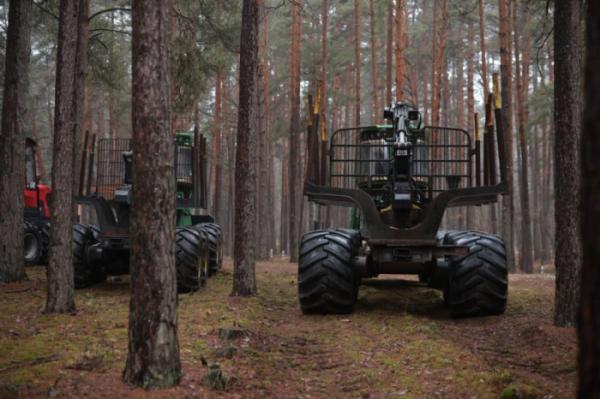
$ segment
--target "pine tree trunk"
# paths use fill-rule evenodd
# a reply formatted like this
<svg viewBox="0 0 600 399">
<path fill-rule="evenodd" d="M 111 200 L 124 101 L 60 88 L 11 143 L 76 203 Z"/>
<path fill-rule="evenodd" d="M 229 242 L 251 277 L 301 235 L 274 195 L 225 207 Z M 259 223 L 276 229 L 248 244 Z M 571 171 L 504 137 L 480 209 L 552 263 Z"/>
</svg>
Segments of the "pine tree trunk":
<svg viewBox="0 0 600 399">
<path fill-rule="evenodd" d="M 74 125 L 72 126 L 73 142 L 74 147 L 73 156 L 73 169 L 75 176 L 73 187 L 73 194 L 76 198 L 84 187 L 79 187 L 81 172 L 81 161 L 83 133 L 84 109 L 84 101 L 88 55 L 89 29 L 89 0 L 80 0 L 78 12 L 77 45 L 75 65 L 75 74 L 73 104 L 72 108 Z M 73 207 L 74 217 L 77 217 L 76 211 L 76 207 Z"/>
<path fill-rule="evenodd" d="M 530 41 L 528 32 L 524 31 L 523 41 L 525 46 L 523 56 L 522 70 L 521 71 L 520 52 L 520 47 L 518 31 L 518 26 L 526 26 L 528 21 L 528 17 L 525 3 L 521 4 L 525 15 L 521 25 L 518 24 L 516 2 L 514 6 L 513 18 L 515 30 L 515 35 L 514 40 L 516 77 L 518 129 L 520 149 L 520 160 L 521 164 L 520 177 L 520 187 L 522 222 L 522 241 L 520 254 L 521 262 L 521 270 L 526 273 L 533 273 L 533 256 L 532 223 L 530 210 L 529 189 L 529 155 L 526 130 L 528 114 L 528 110 L 526 98 L 526 94 L 529 84 L 529 61 Z"/>
<path fill-rule="evenodd" d="M 488 59 L 487 61 L 485 38 L 485 15 L 484 0 L 479 0 L 479 39 L 481 58 L 481 74 L 484 98 L 486 102 L 489 95 L 489 82 L 487 69 Z M 489 216 L 489 229 L 493 232 L 497 232 L 496 217 L 497 204 L 491 204 L 481 209 L 486 209 Z"/>
<path fill-rule="evenodd" d="M 267 142 L 265 103 L 266 94 L 264 91 L 264 70 L 263 66 L 264 58 L 264 50 L 261 44 L 259 50 L 260 58 L 258 70 L 257 87 L 257 112 L 258 128 L 257 165 L 258 169 L 257 174 L 257 219 L 258 223 L 255 224 L 257 242 L 256 255 L 256 260 L 265 260 L 269 257 L 267 253 L 268 227 L 267 199 L 268 187 Z"/>
<path fill-rule="evenodd" d="M 432 27 L 431 32 L 431 54 L 432 59 L 431 64 L 431 82 L 430 101 L 429 124 L 434 125 L 433 120 L 434 122 L 434 113 L 433 109 L 434 109 L 437 90 L 436 86 L 437 80 L 436 76 L 437 68 L 437 40 L 438 20 L 439 0 L 434 0 L 433 4 L 433 8 L 431 24 Z M 439 104 L 437 107 L 439 108 Z"/>
<path fill-rule="evenodd" d="M 85 111 L 85 120 L 84 127 L 85 125 L 85 131 L 87 131 L 91 134 L 95 133 L 94 132 L 93 118 L 94 112 L 94 108 L 91 103 L 95 100 L 94 95 L 94 90 L 90 87 L 86 87 L 85 94 L 85 103 L 84 107 Z"/>
<path fill-rule="evenodd" d="M 328 86 L 328 72 L 329 64 L 328 59 L 329 55 L 328 50 L 328 42 L 329 4 L 328 0 L 323 0 L 322 11 L 322 22 L 321 47 L 322 51 L 321 60 L 321 75 L 320 80 L 322 83 L 322 92 L 320 108 L 322 131 L 328 136 L 328 125 L 329 121 L 333 122 L 334 117 L 328 113 L 328 101 L 329 97 Z M 309 201 L 308 207 L 312 210 L 317 206 L 317 217 L 320 225 L 326 227 L 330 225 L 331 220 L 330 207 L 317 205 Z M 325 153 L 327 146 L 325 141 L 325 146 L 321 146 L 321 156 L 326 160 Z M 326 173 L 327 167 L 325 162 L 323 165 L 323 173 Z M 374 98 L 374 106 L 377 107 L 377 97 Z M 309 225 L 309 230 L 313 227 Z M 374 76 L 375 80 L 378 77 Z"/>
<path fill-rule="evenodd" d="M 235 162 L 235 137 L 233 129 L 229 135 L 227 141 L 228 148 L 229 174 L 229 189 L 228 196 L 227 221 L 228 241 L 227 252 L 231 257 L 233 254 L 234 247 L 235 221 L 234 209 L 235 205 L 235 169 L 236 171 Z"/>
<path fill-rule="evenodd" d="M 500 28 L 499 32 L 500 40 L 500 64 L 502 107 L 502 123 L 504 128 L 505 142 L 505 159 L 506 181 L 508 189 L 508 195 L 504 196 L 502 200 L 502 230 L 507 252 L 507 262 L 509 271 L 515 271 L 513 230 L 514 222 L 514 211 L 513 162 L 512 105 L 512 79 L 510 43 L 510 23 L 507 5 L 507 0 L 499 0 L 499 18 Z"/>
<path fill-rule="evenodd" d="M 23 187 L 25 179 L 25 137 L 24 126 L 28 88 L 28 76 L 31 47 L 30 41 L 32 10 L 32 0 L 16 0 L 10 2 L 6 43 L 2 112 L 2 129 L 0 133 L 0 282 L 16 282 L 26 279 L 23 255 Z"/>
<path fill-rule="evenodd" d="M 223 101 L 222 97 L 223 81 L 223 74 L 219 71 L 216 76 L 215 85 L 215 108 L 214 119 L 213 142 L 214 183 L 213 190 L 213 215 L 218 223 L 222 223 L 222 217 L 221 213 L 222 203 L 222 148 L 221 141 L 223 121 L 222 120 L 222 107 Z"/>
<path fill-rule="evenodd" d="M 580 1 L 557 1 L 555 5 L 554 36 L 555 59 L 554 64 L 555 84 L 554 113 L 554 161 L 555 215 L 555 255 L 556 281 L 554 322 L 559 326 L 573 326 L 577 322 L 582 256 L 582 247 L 580 231 L 581 219 L 580 206 L 581 202 L 580 165 L 581 131 L 583 126 L 582 115 L 584 107 L 582 92 L 583 88 L 584 36 L 585 9 Z M 586 215 L 586 221 L 591 219 Z"/>
<path fill-rule="evenodd" d="M 474 50 L 474 23 L 472 18 L 468 18 L 467 35 L 467 105 L 467 129 L 470 133 L 474 142 L 477 138 L 475 135 L 475 112 L 474 89 L 474 59 L 475 55 Z M 480 213 L 482 207 L 475 207 L 471 206 L 467 208 L 467 229 L 472 229 L 477 226 L 476 219 L 476 214 Z M 477 169 L 473 164 L 473 172 L 474 176 Z M 474 177 L 473 185 L 476 185 L 476 177 Z M 476 162 L 476 158 L 474 157 L 474 162 Z"/>
<path fill-rule="evenodd" d="M 378 83 L 377 64 L 377 51 L 376 44 L 375 25 L 376 27 L 374 4 L 374 0 L 369 0 L 369 10 L 370 32 L 371 61 L 371 72 L 372 94 L 372 123 L 376 123 L 378 119 L 379 111 Z M 326 114 L 325 112 L 322 114 Z"/>
<path fill-rule="evenodd" d="M 281 214 L 280 237 L 280 252 L 282 253 L 289 254 L 289 211 L 289 196 L 288 192 L 289 188 L 289 175 L 288 159 L 283 155 L 281 163 L 281 179 L 282 183 L 281 194 Z M 285 139 L 282 139 L 282 154 L 289 154 L 287 142 Z"/>
<path fill-rule="evenodd" d="M 533 229 L 534 261 L 541 261 L 542 241 L 541 218 L 544 217 L 541 210 L 540 189 L 541 182 L 540 175 L 541 166 L 540 162 L 539 151 L 540 148 L 539 125 L 537 125 L 530 131 L 532 132 L 530 141 L 531 165 L 532 196 L 531 207 L 532 211 Z M 537 91 L 537 76 L 534 76 L 533 83 L 533 92 Z"/>
<path fill-rule="evenodd" d="M 60 0 L 60 11 L 57 62 L 57 70 L 55 96 L 55 106 L 52 179 L 53 189 L 50 211 L 52 215 L 52 220 L 49 247 L 49 263 L 47 271 L 48 286 L 46 312 L 65 313 L 75 311 L 72 248 L 73 205 L 74 165 L 74 141 L 73 126 L 77 123 L 73 109 L 76 99 L 76 67 L 79 2 L 74 0 Z"/>
<path fill-rule="evenodd" d="M 289 215 L 288 224 L 288 244 L 291 262 L 296 262 L 298 259 L 298 237 L 300 230 L 300 209 L 302 205 L 298 199 L 297 188 L 300 187 L 300 170 L 298 166 L 300 162 L 300 73 L 301 51 L 302 27 L 302 13 L 299 9 L 303 7 L 303 0 L 292 4 L 291 48 L 290 67 L 290 124 L 289 147 L 288 178 L 288 190 L 287 192 L 289 201 L 288 208 Z"/>
<path fill-rule="evenodd" d="M 270 165 L 271 161 L 269 151 L 270 142 L 269 131 L 269 90 L 268 81 L 270 69 L 269 68 L 268 50 L 269 42 L 268 38 L 269 24 L 269 20 L 268 15 L 265 11 L 263 1 L 260 2 L 260 16 L 262 23 L 260 35 L 259 58 L 260 59 L 258 96 L 259 100 L 259 176 L 258 214 L 260 222 L 255 224 L 262 230 L 257 231 L 259 242 L 257 254 L 259 260 L 267 260 L 269 257 L 269 250 L 271 246 L 270 240 L 272 220 L 271 203 L 271 192 L 272 188 L 270 180 Z"/>
<path fill-rule="evenodd" d="M 274 161 L 271 134 L 272 118 L 271 108 L 272 102 L 270 88 L 270 84 L 271 62 L 268 49 L 270 48 L 270 36 L 269 32 L 270 26 L 270 21 L 268 13 L 264 12 L 262 32 L 263 36 L 263 47 L 265 51 L 263 58 L 263 91 L 265 94 L 265 124 L 266 134 L 265 138 L 266 142 L 266 164 L 268 185 L 266 194 L 267 198 L 265 213 L 265 217 L 268 222 L 268 236 L 267 245 L 268 257 L 271 258 L 271 250 L 275 249 L 276 240 L 275 237 L 275 222 L 276 218 L 274 213 L 275 205 L 274 195 L 275 189 Z"/>
<path fill-rule="evenodd" d="M 479 34 L 481 58 L 481 67 L 482 81 L 484 93 L 484 99 L 487 99 L 489 94 L 489 82 L 487 72 L 487 60 L 486 56 L 485 35 L 485 25 L 484 4 L 484 0 L 479 0 Z"/>
<path fill-rule="evenodd" d="M 115 102 L 115 98 L 117 94 L 113 86 L 109 84 L 109 89 L 107 93 L 108 101 L 108 120 L 109 138 L 117 138 L 117 119 Z M 111 13 L 110 24 L 110 28 L 112 31 L 110 34 L 110 45 L 108 51 L 108 62 L 109 68 L 114 68 L 116 63 L 114 47 L 114 44 L 116 40 L 114 31 L 115 29 L 115 18 L 114 13 Z"/>
<path fill-rule="evenodd" d="M 446 0 L 441 0 L 441 11 L 440 9 L 439 0 L 434 0 L 434 19 L 432 55 L 433 59 L 432 78 L 432 96 L 431 119 L 431 126 L 440 126 L 440 111 L 443 79 L 442 79 L 445 69 L 445 49 L 447 18 L 447 13 Z M 438 13 L 440 16 L 438 21 Z"/>
<path fill-rule="evenodd" d="M 396 102 L 402 102 L 404 97 L 403 94 L 404 70 L 404 52 L 405 42 L 404 44 L 405 7 L 404 0 L 396 0 L 396 37 L 395 44 L 396 72 Z"/>
<path fill-rule="evenodd" d="M 133 151 L 136 155 L 133 161 L 133 204 L 131 218 L 131 289 L 128 356 L 123 376 L 125 382 L 146 388 L 172 386 L 178 384 L 182 374 L 177 333 L 177 300 L 175 258 L 175 207 L 174 144 L 170 128 L 170 99 L 168 55 L 168 35 L 169 7 L 159 0 L 134 0 L 132 6 L 132 105 Z"/>
<path fill-rule="evenodd" d="M 386 105 L 391 105 L 392 101 L 392 81 L 393 59 L 393 42 L 394 44 L 393 33 L 394 18 L 393 15 L 393 0 L 387 0 L 387 29 L 386 52 Z"/>
<path fill-rule="evenodd" d="M 354 63 L 354 70 L 355 74 L 354 85 L 354 98 L 355 120 L 355 126 L 360 126 L 361 122 L 360 84 L 361 74 L 361 52 L 360 48 L 361 38 L 361 0 L 355 0 L 354 5 L 354 50 L 355 54 Z"/>
<path fill-rule="evenodd" d="M 328 100 L 328 66 L 329 68 L 328 59 L 329 56 L 328 51 L 328 24 L 329 4 L 328 0 L 323 0 L 322 12 L 321 53 L 321 74 L 320 79 L 322 82 L 322 100 L 320 105 L 321 115 L 327 115 Z"/>
<path fill-rule="evenodd" d="M 600 66 L 600 6 L 599 2 L 589 1 L 587 5 L 587 26 L 586 43 L 587 55 L 585 71 L 585 109 L 583 125 L 582 146 L 582 176 L 583 210 L 585 217 L 581 219 L 583 238 L 583 255 L 579 336 L 579 398 L 600 398 L 600 289 L 600 246 L 598 242 L 600 235 L 600 209 L 597 202 L 600 197 L 600 161 L 598 157 L 600 150 L 600 139 L 598 133 L 600 129 L 600 78 L 597 71 Z M 580 38 L 579 34 L 573 37 Z"/>
<path fill-rule="evenodd" d="M 100 92 L 98 96 L 99 100 L 96 118 L 96 123 L 97 129 L 98 139 L 106 138 L 105 119 L 105 96 L 106 96 L 104 92 Z"/>
<path fill-rule="evenodd" d="M 256 185 L 257 181 L 255 156 L 257 149 L 258 134 L 255 123 L 257 116 L 257 73 L 259 65 L 258 56 L 259 26 L 259 8 L 256 0 L 244 0 L 243 5 L 240 56 L 239 90 L 235 186 L 235 222 L 233 296 L 251 296 L 256 294 L 255 268 L 256 242 L 255 230 L 256 216 Z"/>
<path fill-rule="evenodd" d="M 543 193 L 544 208 L 548 209 L 554 206 L 552 199 L 553 186 L 552 185 L 554 177 L 553 172 L 553 168 L 556 164 L 552 162 L 552 157 L 554 144 L 552 128 L 553 126 L 552 117 L 547 117 L 545 120 L 543 131 L 544 142 L 543 151 Z M 544 247 L 543 254 L 545 255 L 543 261 L 546 263 L 554 261 L 554 249 L 556 234 L 552 238 L 550 234 L 544 234 Z M 542 219 L 544 224 L 543 231 L 547 232 L 554 231 L 552 225 L 552 217 L 543 217 Z"/>
</svg>

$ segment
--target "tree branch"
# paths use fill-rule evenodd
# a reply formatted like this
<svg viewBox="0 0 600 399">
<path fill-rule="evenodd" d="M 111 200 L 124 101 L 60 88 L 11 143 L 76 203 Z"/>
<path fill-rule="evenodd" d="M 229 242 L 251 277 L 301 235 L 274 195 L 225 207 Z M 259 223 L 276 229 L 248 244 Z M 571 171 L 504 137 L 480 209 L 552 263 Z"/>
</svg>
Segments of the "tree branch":
<svg viewBox="0 0 600 399">
<path fill-rule="evenodd" d="M 48 9 L 42 6 L 42 3 L 39 3 L 34 1 L 33 4 L 40 9 L 40 10 L 49 15 L 58 21 L 59 19 L 59 17 L 51 11 Z"/>
<path fill-rule="evenodd" d="M 104 28 L 96 28 L 94 29 L 90 29 L 90 32 L 110 32 L 114 33 L 125 34 L 131 36 L 132 34 L 130 31 L 120 30 Z"/>
<path fill-rule="evenodd" d="M 98 16 L 106 13 L 110 13 L 116 11 L 127 12 L 131 12 L 131 8 L 121 7 L 116 7 L 112 8 L 101 10 L 91 15 L 88 19 L 88 21 L 90 21 L 94 18 Z"/>
</svg>

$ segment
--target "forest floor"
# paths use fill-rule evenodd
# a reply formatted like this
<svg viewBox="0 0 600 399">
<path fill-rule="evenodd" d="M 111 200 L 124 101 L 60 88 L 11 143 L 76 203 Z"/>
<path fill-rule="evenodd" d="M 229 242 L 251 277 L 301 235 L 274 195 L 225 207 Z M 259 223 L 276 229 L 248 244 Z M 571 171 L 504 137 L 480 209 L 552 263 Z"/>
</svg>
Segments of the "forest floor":
<svg viewBox="0 0 600 399">
<path fill-rule="evenodd" d="M 179 297 L 179 337 L 184 376 L 178 388 L 148 392 L 122 384 L 120 379 L 127 352 L 127 326 L 129 295 L 127 279 L 115 280 L 76 293 L 77 314 L 73 315 L 44 315 L 42 311 L 45 301 L 45 271 L 42 267 L 28 268 L 29 282 L 0 286 L 0 398 L 30 397 L 151 398 L 461 398 L 574 398 L 576 377 L 576 335 L 574 329 L 562 329 L 551 326 L 554 280 L 552 275 L 511 275 L 508 309 L 504 316 L 457 320 L 451 319 L 444 306 L 439 292 L 420 286 L 416 282 L 389 278 L 365 281 L 361 287 L 355 313 L 347 316 L 302 316 L 297 303 L 296 267 L 284 260 L 257 264 L 258 297 L 242 299 L 231 297 L 231 262 L 198 293 Z M 204 379 L 208 369 L 203 363 L 205 359 L 212 373 L 220 378 Z M 225 383 L 225 391 L 210 386 L 210 382 Z"/>
</svg>

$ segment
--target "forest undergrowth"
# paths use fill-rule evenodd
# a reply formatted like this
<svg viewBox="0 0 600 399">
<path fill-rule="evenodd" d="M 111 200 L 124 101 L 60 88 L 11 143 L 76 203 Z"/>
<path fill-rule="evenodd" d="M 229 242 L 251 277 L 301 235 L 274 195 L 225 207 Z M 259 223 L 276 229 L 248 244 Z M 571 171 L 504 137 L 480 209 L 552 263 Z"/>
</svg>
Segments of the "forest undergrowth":
<svg viewBox="0 0 600 399">
<path fill-rule="evenodd" d="M 46 295 L 45 271 L 40 267 L 28 268 L 29 282 L 0 286 L 0 398 L 51 397 L 132 398 L 141 396 L 155 398 L 256 397 L 297 398 L 569 398 L 574 396 L 576 383 L 576 330 L 552 327 L 554 277 L 546 274 L 511 276 L 508 310 L 503 316 L 461 320 L 451 319 L 443 304 L 441 293 L 418 285 L 417 281 L 386 278 L 363 281 L 355 313 L 344 316 L 303 316 L 297 304 L 296 267 L 285 259 L 257 264 L 258 296 L 253 298 L 230 297 L 232 261 L 225 261 L 225 269 L 196 294 L 179 296 L 179 333 L 184 375 L 178 388 L 148 392 L 122 384 L 121 375 L 127 353 L 127 324 L 129 297 L 128 276 L 76 293 L 77 313 L 73 315 L 46 315 L 42 313 Z"/>
</svg>

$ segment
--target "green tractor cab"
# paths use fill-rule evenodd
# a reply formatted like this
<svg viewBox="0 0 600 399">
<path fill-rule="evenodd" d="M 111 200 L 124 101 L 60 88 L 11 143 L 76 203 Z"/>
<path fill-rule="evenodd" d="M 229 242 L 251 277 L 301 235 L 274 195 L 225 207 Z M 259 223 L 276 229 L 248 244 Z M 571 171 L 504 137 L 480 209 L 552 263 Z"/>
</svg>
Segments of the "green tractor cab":
<svg viewBox="0 0 600 399">
<path fill-rule="evenodd" d="M 130 216 L 132 201 L 132 190 L 135 183 L 133 176 L 133 155 L 131 139 L 101 139 L 98 144 L 96 158 L 94 150 L 82 164 L 96 165 L 89 170 L 95 171 L 95 188 L 77 199 L 80 204 L 90 206 L 93 210 L 90 223 L 74 225 L 73 237 L 75 280 L 76 288 L 83 288 L 104 281 L 108 275 L 129 274 L 130 236 Z M 191 292 L 197 290 L 206 282 L 208 277 L 218 271 L 222 265 L 222 238 L 221 229 L 212 216 L 206 214 L 208 192 L 207 175 L 206 138 L 193 132 L 178 132 L 175 136 L 175 168 L 176 190 L 173 194 L 176 199 L 176 235 L 175 239 L 178 292 Z"/>
</svg>

